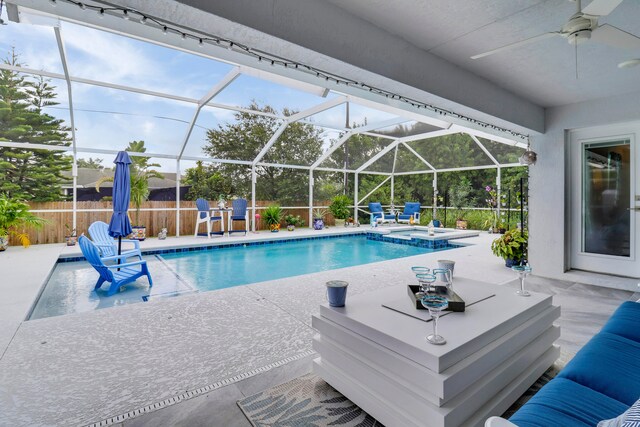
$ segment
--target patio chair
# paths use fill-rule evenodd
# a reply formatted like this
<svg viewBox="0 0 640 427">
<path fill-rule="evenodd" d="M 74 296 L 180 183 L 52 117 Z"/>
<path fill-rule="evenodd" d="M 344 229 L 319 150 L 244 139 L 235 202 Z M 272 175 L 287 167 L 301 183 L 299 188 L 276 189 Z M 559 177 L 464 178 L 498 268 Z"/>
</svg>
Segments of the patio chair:
<svg viewBox="0 0 640 427">
<path fill-rule="evenodd" d="M 205 222 L 206 226 L 206 235 L 209 239 L 212 234 L 217 234 L 224 235 L 224 224 L 222 218 L 222 213 L 218 216 L 212 216 L 211 209 L 209 203 L 206 199 L 200 198 L 196 200 L 196 206 L 198 210 L 195 228 L 194 237 L 201 236 L 204 234 L 198 233 L 199 225 Z M 221 231 L 217 232 L 212 232 L 212 223 L 218 221 L 220 222 Z"/>
<path fill-rule="evenodd" d="M 106 257 L 101 257 L 98 248 L 90 239 L 85 236 L 80 236 L 78 243 L 85 258 L 99 274 L 100 276 L 94 288 L 96 290 L 100 288 L 104 282 L 109 282 L 110 284 L 106 295 L 111 296 L 118 292 L 122 286 L 135 281 L 140 277 L 147 276 L 149 283 L 149 287 L 153 286 L 152 278 L 148 269 L 146 261 L 142 260 L 127 262 L 126 261 L 126 255 Z M 112 261 L 117 263 L 111 264 L 105 264 L 105 261 Z M 125 261 L 118 265 L 117 261 Z"/>
<path fill-rule="evenodd" d="M 414 222 L 415 223 L 419 223 L 420 217 L 420 202 L 406 202 L 404 207 L 404 211 L 398 215 L 398 220 L 397 218 L 398 223 L 410 223 L 412 217 Z"/>
<path fill-rule="evenodd" d="M 249 220 L 247 206 L 247 200 L 243 198 L 232 200 L 232 211 L 229 216 L 229 220 L 228 229 L 230 235 L 235 232 L 244 232 L 245 236 L 248 230 Z M 244 228 L 235 230 L 233 228 L 233 224 L 239 221 L 244 221 Z"/>
<path fill-rule="evenodd" d="M 100 221 L 96 221 L 89 226 L 88 231 L 94 244 L 99 250 L 101 257 L 110 257 L 118 255 L 118 245 L 116 240 L 108 234 L 109 225 L 107 223 Z M 121 239 L 121 242 L 134 245 L 133 249 L 121 251 L 122 256 L 130 257 L 137 256 L 142 260 L 139 241 L 131 239 Z"/>
<path fill-rule="evenodd" d="M 396 223 L 396 215 L 388 213 L 386 215 L 384 212 L 381 203 L 377 202 L 372 202 L 368 204 L 369 210 L 375 221 L 379 223 L 391 222 Z"/>
</svg>

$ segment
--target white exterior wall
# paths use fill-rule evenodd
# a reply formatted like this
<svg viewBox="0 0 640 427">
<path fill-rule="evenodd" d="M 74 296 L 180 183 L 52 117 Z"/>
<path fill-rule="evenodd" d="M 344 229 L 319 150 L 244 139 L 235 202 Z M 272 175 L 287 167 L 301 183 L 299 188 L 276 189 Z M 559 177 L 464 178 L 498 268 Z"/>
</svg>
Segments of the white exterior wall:
<svg viewBox="0 0 640 427">
<path fill-rule="evenodd" d="M 530 239 L 529 258 L 535 273 L 542 276 L 637 291 L 637 280 L 619 279 L 609 276 L 567 271 L 569 267 L 569 230 L 567 225 L 570 214 L 568 204 L 570 187 L 568 173 L 568 131 L 583 128 L 631 122 L 640 120 L 640 91 L 626 95 L 552 108 L 546 111 L 546 133 L 532 138 L 532 147 L 538 154 L 538 163 L 529 169 L 530 179 Z M 640 273 L 640 261 L 637 269 Z"/>
</svg>

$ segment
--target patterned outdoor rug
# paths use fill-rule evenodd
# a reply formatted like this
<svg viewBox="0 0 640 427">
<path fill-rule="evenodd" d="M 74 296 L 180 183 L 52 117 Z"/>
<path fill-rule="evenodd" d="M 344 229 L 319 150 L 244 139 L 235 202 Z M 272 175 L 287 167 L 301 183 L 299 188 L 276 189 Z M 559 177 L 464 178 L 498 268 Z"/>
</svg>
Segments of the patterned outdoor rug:
<svg viewBox="0 0 640 427">
<path fill-rule="evenodd" d="M 315 374 L 309 373 L 283 384 L 276 386 L 239 401 L 237 404 L 254 427 L 317 427 L 334 426 L 357 427 L 385 427 L 329 385 Z M 562 352 L 558 360 L 502 415 L 507 418 L 525 403 L 544 385 L 557 375 L 560 371 L 573 356 Z"/>
</svg>

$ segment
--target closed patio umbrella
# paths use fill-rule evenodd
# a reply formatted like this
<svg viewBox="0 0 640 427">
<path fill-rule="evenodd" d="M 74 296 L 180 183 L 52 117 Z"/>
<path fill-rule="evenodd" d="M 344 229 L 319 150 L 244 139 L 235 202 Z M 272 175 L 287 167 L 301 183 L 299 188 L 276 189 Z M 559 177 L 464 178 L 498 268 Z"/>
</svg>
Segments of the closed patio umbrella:
<svg viewBox="0 0 640 427">
<path fill-rule="evenodd" d="M 112 195 L 113 207 L 113 212 L 109 226 L 109 235 L 118 238 L 118 255 L 121 255 L 121 243 L 122 237 L 125 237 L 132 233 L 132 229 L 128 215 L 128 211 L 130 200 L 130 173 L 129 166 L 132 162 L 127 152 L 121 150 L 114 161 L 116 165 L 115 170 Z"/>
</svg>

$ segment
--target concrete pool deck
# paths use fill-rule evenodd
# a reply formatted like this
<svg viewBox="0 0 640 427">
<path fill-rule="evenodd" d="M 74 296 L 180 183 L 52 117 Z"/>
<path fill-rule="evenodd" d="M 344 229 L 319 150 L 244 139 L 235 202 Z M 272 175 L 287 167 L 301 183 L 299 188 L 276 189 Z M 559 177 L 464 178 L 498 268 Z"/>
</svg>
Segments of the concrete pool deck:
<svg viewBox="0 0 640 427">
<path fill-rule="evenodd" d="M 217 396 L 221 401 L 235 403 L 235 392 L 245 390 L 239 396 L 277 384 L 283 367 L 307 363 L 312 354 L 311 339 L 314 333 L 309 320 L 325 297 L 324 282 L 342 278 L 350 283 L 349 296 L 388 286 L 402 286 L 415 280 L 409 267 L 416 265 L 435 265 L 436 260 L 444 257 L 456 261 L 455 274 L 500 284 L 513 281 L 515 275 L 490 253 L 489 244 L 496 236 L 483 233 L 463 241 L 471 245 L 441 253 L 437 252 L 214 291 L 25 322 L 25 317 L 59 254 L 77 255 L 77 249 L 56 245 L 35 246 L 27 250 L 12 248 L 0 257 L 0 268 L 10 273 L 0 286 L 3 297 L 0 320 L 13 329 L 1 332 L 3 356 L 0 360 L 0 425 L 88 425 L 105 421 L 109 423 L 131 422 L 152 416 L 157 409 L 173 407 L 187 408 L 207 396 Z M 216 242 L 274 238 L 267 232 L 253 235 L 206 239 L 189 237 L 168 239 L 161 242 L 153 239 L 143 242 L 142 249 L 180 245 L 206 245 Z M 278 239 L 358 231 L 333 227 L 321 232 L 305 229 L 277 234 Z M 615 308 L 613 301 L 597 314 L 605 316 Z"/>
</svg>

